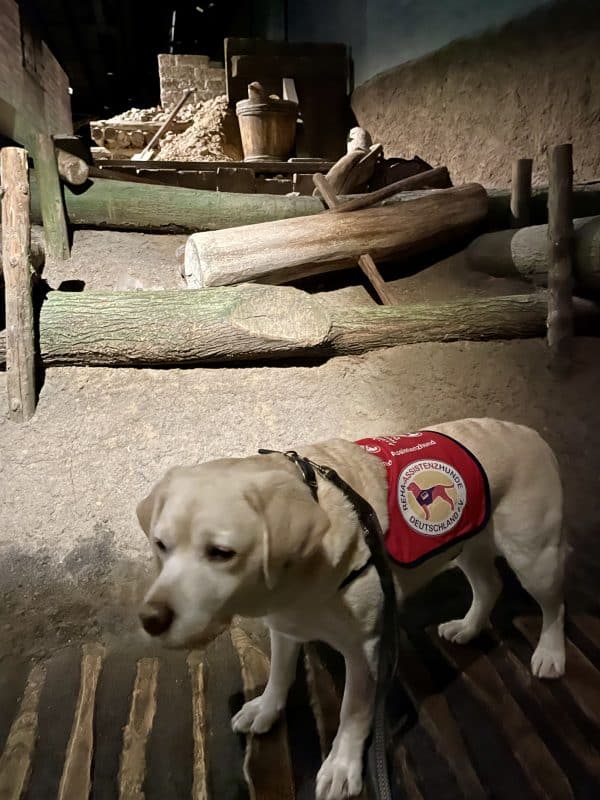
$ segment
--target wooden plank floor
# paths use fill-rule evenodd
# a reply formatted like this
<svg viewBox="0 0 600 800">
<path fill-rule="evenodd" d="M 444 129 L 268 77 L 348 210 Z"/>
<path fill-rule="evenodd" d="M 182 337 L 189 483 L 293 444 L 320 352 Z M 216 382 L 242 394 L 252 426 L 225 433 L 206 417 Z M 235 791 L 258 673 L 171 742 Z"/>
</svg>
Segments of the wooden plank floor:
<svg viewBox="0 0 600 800">
<path fill-rule="evenodd" d="M 0 800 L 85 800 L 166 800 L 184 798 L 195 800 L 311 800 L 314 796 L 314 777 L 322 752 L 326 752 L 335 733 L 342 680 L 339 657 L 320 646 L 309 646 L 301 663 L 286 717 L 268 736 L 245 739 L 230 732 L 229 719 L 245 697 L 254 697 L 266 680 L 269 664 L 264 637 L 240 623 L 200 653 L 159 652 L 148 654 L 90 644 L 70 648 L 34 665 L 3 662 L 0 672 Z M 396 797 L 411 800 L 517 800 L 591 800 L 600 796 L 600 626 L 594 612 L 573 613 L 568 622 L 567 677 L 554 683 L 532 679 L 528 662 L 541 619 L 532 605 L 510 609 L 505 603 L 492 629 L 466 647 L 440 641 L 432 625 L 409 608 L 404 613 L 406 632 L 401 672 L 392 702 L 398 725 L 393 752 Z M 431 612 L 434 593 L 422 607 Z M 465 599 L 453 598 L 458 607 Z"/>
</svg>

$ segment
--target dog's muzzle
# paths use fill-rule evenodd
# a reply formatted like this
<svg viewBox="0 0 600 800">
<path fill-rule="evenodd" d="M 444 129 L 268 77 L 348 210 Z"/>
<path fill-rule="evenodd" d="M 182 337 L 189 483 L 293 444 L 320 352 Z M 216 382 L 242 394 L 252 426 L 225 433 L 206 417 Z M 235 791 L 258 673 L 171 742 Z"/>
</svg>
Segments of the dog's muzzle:
<svg viewBox="0 0 600 800">
<path fill-rule="evenodd" d="M 153 637 L 159 636 L 167 632 L 173 622 L 175 615 L 173 609 L 165 603 L 159 602 L 153 603 L 146 603 L 139 612 L 140 621 L 145 631 Z"/>
</svg>

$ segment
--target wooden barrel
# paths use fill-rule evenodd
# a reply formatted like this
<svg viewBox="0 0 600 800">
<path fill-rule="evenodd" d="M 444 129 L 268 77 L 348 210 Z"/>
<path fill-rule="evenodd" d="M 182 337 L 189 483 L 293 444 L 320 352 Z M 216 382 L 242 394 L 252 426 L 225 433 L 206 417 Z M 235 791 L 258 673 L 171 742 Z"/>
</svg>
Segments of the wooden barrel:
<svg viewBox="0 0 600 800">
<path fill-rule="evenodd" d="M 236 107 L 245 161 L 286 160 L 292 155 L 295 141 L 297 112 L 297 103 L 291 101 L 268 98 L 263 93 L 249 92 L 249 99 L 237 102 Z"/>
</svg>

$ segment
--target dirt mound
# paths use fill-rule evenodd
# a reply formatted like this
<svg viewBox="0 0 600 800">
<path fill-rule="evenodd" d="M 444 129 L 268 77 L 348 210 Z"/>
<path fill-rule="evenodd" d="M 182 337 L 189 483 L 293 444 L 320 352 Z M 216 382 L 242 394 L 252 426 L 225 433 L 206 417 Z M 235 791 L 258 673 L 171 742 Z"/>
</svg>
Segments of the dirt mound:
<svg viewBox="0 0 600 800">
<path fill-rule="evenodd" d="M 200 104 L 195 113 L 191 126 L 181 133 L 167 132 L 161 141 L 160 151 L 155 158 L 159 160 L 190 161 L 202 161 L 241 160 L 242 156 L 237 119 L 232 111 L 228 107 L 227 97 L 222 95 Z"/>
<path fill-rule="evenodd" d="M 105 124 L 109 124 L 118 125 L 119 123 L 146 122 L 155 122 L 160 123 L 165 121 L 170 113 L 171 109 L 165 110 L 160 106 L 156 106 L 144 109 L 132 108 L 114 116 L 109 119 L 100 121 Z M 193 120 L 195 116 L 202 107 L 204 103 L 193 103 L 186 104 L 180 109 L 175 118 L 176 122 L 189 122 Z"/>
</svg>

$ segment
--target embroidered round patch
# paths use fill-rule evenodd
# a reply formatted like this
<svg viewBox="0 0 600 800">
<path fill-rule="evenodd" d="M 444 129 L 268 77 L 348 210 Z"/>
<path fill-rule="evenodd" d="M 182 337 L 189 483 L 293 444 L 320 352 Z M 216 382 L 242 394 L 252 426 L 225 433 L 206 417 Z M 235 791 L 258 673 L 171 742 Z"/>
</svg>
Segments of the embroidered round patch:
<svg viewBox="0 0 600 800">
<path fill-rule="evenodd" d="M 459 472 L 451 465 L 443 461 L 422 459 L 411 463 L 402 471 L 398 479 L 398 505 L 401 513 L 408 526 L 417 533 L 427 536 L 440 536 L 452 530 L 458 523 L 465 507 L 467 496 L 465 483 Z"/>
</svg>

